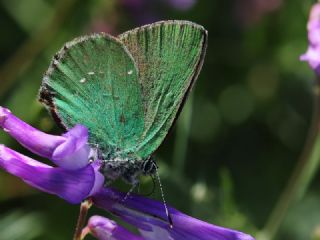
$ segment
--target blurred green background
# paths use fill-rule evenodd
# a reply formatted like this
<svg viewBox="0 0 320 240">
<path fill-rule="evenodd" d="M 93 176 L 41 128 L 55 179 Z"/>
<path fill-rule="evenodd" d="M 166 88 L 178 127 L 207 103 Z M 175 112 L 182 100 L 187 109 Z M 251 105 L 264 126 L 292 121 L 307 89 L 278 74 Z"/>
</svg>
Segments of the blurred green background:
<svg viewBox="0 0 320 240">
<path fill-rule="evenodd" d="M 192 95 L 189 99 L 175 127 L 156 154 L 167 200 L 170 205 L 191 215 L 209 222 L 247 232 L 255 236 L 263 229 L 301 154 L 310 124 L 313 107 L 312 90 L 314 75 L 307 64 L 299 61 L 299 56 L 307 49 L 306 26 L 309 10 L 314 1 L 288 0 L 99 0 L 86 1 L 66 0 L 0 0 L 0 105 L 10 108 L 12 112 L 27 122 L 46 132 L 61 133 L 44 108 L 37 101 L 37 94 L 43 74 L 46 70 L 53 55 L 66 42 L 80 35 L 104 31 L 115 35 L 140 25 L 166 19 L 183 19 L 193 21 L 204 26 L 209 31 L 209 44 L 204 66 Z M 77 218 L 78 206 L 70 205 L 57 197 L 36 191 L 18 179 L 0 171 L 0 240 L 25 239 L 71 239 Z M 297 240 L 320 239 L 320 173 L 317 173 L 302 199 L 290 208 L 274 239 L 285 240 Z M 0 132 L 0 142 L 16 150 L 33 157 L 4 132 Z M 153 183 L 146 177 L 140 193 L 148 193 Z M 106 212 L 94 209 L 90 212 L 108 216 Z M 159 198 L 158 188 L 150 197 Z M 119 186 L 125 190 L 129 186 Z"/>
</svg>

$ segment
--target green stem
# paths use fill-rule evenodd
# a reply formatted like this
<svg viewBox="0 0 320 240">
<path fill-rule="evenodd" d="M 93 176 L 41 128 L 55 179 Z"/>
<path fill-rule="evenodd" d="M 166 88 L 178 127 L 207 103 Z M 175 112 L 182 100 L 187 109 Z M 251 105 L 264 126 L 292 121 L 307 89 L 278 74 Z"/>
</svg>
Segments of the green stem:
<svg viewBox="0 0 320 240">
<path fill-rule="evenodd" d="M 173 152 L 173 161 L 174 169 L 179 176 L 181 176 L 183 172 L 186 157 L 187 153 L 188 143 L 190 130 L 191 126 L 192 118 L 193 98 L 193 94 L 191 94 L 185 106 L 177 123 L 176 135 L 175 144 Z"/>
<path fill-rule="evenodd" d="M 74 235 L 73 240 L 82 240 L 85 235 L 81 233 L 86 220 L 86 218 L 88 211 L 92 205 L 92 201 L 89 199 L 81 203 L 80 208 L 80 210 L 76 226 Z"/>
<path fill-rule="evenodd" d="M 320 161 L 320 77 L 317 77 L 314 88 L 314 109 L 311 126 L 308 135 L 304 149 L 300 158 L 285 189 L 284 190 L 270 215 L 270 216 L 265 226 L 258 236 L 256 240 L 267 240 L 274 239 L 290 207 L 301 199 L 304 195 L 318 169 Z"/>
</svg>

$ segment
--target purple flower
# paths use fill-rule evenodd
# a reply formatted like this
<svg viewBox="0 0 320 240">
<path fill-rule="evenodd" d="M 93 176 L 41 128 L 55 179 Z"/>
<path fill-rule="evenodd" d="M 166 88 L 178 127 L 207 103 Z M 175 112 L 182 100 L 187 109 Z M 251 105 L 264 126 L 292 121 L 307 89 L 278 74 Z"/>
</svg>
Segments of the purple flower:
<svg viewBox="0 0 320 240">
<path fill-rule="evenodd" d="M 111 212 L 130 224 L 138 228 L 141 235 L 133 234 L 113 221 L 96 215 L 90 219 L 87 227 L 83 230 L 84 234 L 89 232 L 99 239 L 127 240 L 125 239 L 140 240 L 171 239 L 180 240 L 184 239 L 193 240 L 254 240 L 251 236 L 237 231 L 213 225 L 188 216 L 170 207 L 169 210 L 173 223 L 170 227 L 163 203 L 140 196 L 131 194 L 124 202 L 125 195 L 110 188 L 103 188 L 104 176 L 99 172 L 100 162 L 97 158 L 94 162 L 89 161 L 92 151 L 88 144 L 88 129 L 81 125 L 77 125 L 61 136 L 55 136 L 44 133 L 32 127 L 16 117 L 7 109 L 0 107 L 0 126 L 26 148 L 40 156 L 50 159 L 57 166 L 53 167 L 37 161 L 8 148 L 0 144 L 0 167 L 23 180 L 30 185 L 40 190 L 57 195 L 71 203 L 79 203 L 88 198 L 97 206 Z"/>
<path fill-rule="evenodd" d="M 166 0 L 168 3 L 170 5 L 176 9 L 183 11 L 189 10 L 190 9 L 195 5 L 196 1 L 197 0 Z"/>
<path fill-rule="evenodd" d="M 143 238 L 142 237 L 132 233 L 123 227 L 119 225 L 114 221 L 100 216 L 93 216 L 89 219 L 87 227 L 83 229 L 83 235 L 90 233 L 98 239 L 101 240 L 129 240 L 127 239 L 134 240 L 143 240 Z"/>
<path fill-rule="evenodd" d="M 161 10 L 158 9 L 166 9 L 167 7 L 171 7 L 180 11 L 186 11 L 192 8 L 196 4 L 197 0 L 120 0 L 120 3 L 124 8 L 127 12 L 129 16 L 133 18 L 137 24 L 141 25 L 142 24 L 148 24 L 156 21 L 161 19 Z"/>
<path fill-rule="evenodd" d="M 309 19 L 307 26 L 308 34 L 309 46 L 306 53 L 301 56 L 299 60 L 306 61 L 307 61 L 312 69 L 319 75 L 320 75 L 320 3 L 314 4 L 310 12 Z"/>
<path fill-rule="evenodd" d="M 98 170 L 97 164 L 90 164 L 89 161 L 90 148 L 87 143 L 88 137 L 88 129 L 81 125 L 77 125 L 61 136 L 55 136 L 44 133 L 32 127 L 16 117 L 7 109 L 0 107 L 0 126 L 13 137 L 22 145 L 32 152 L 38 155 L 52 160 L 57 167 L 53 167 L 30 158 L 12 150 L 3 145 L 0 145 L 0 167 L 4 169 L 8 172 L 20 178 L 27 183 L 40 190 L 57 195 L 71 203 L 79 203 L 86 198 L 94 193 L 101 188 L 104 178 Z"/>
<path fill-rule="evenodd" d="M 238 231 L 233 230 L 213 225 L 191 217 L 169 207 L 170 214 L 173 224 L 171 228 L 167 218 L 163 203 L 140 196 L 132 194 L 123 202 L 124 194 L 109 188 L 101 190 L 92 197 L 93 203 L 97 206 L 106 210 L 120 217 L 121 219 L 134 226 L 139 230 L 141 236 L 135 235 L 112 221 L 103 217 L 95 216 L 90 219 L 87 227 L 87 231 L 91 232 L 94 236 L 101 240 L 112 239 L 116 240 L 129 239 L 135 239 L 154 240 L 158 239 L 191 240 L 255 240 L 251 236 Z M 122 236 L 129 236 L 123 239 Z"/>
</svg>

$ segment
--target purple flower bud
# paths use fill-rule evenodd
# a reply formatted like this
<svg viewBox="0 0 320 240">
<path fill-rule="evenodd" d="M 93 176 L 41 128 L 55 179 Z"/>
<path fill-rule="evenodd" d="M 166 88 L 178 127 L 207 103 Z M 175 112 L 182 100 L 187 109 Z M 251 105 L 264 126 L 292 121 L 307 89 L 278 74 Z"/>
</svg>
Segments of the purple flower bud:
<svg viewBox="0 0 320 240">
<path fill-rule="evenodd" d="M 87 227 L 85 228 L 84 232 L 89 232 L 98 239 L 101 240 L 129 240 L 127 239 L 134 240 L 143 240 L 143 238 L 132 233 L 123 227 L 119 225 L 115 222 L 106 218 L 99 216 L 93 216 L 89 219 Z"/>
<path fill-rule="evenodd" d="M 56 136 L 44 133 L 32 127 L 15 116 L 7 109 L 0 107 L 0 126 L 22 145 L 37 155 L 50 159 L 56 164 L 66 169 L 77 169 L 85 167 L 88 163 L 90 148 L 87 143 L 88 139 L 88 130 L 83 126 L 77 125 L 62 136 Z"/>
<path fill-rule="evenodd" d="M 312 69 L 316 72 L 316 74 L 320 75 L 320 3 L 314 4 L 310 12 L 309 19 L 307 27 L 308 31 L 308 35 L 309 45 L 307 52 L 300 57 L 301 62 L 302 61 L 307 61 Z"/>
<path fill-rule="evenodd" d="M 104 177 L 99 171 L 100 163 L 97 161 L 89 163 L 90 148 L 88 144 L 88 132 L 87 128 L 81 125 L 77 125 L 61 136 L 55 136 L 44 133 L 32 127 L 16 117 L 7 109 L 0 107 L 0 127 L 2 128 L 29 150 L 41 156 L 50 159 L 60 167 L 52 167 L 32 159 L 8 148 L 0 144 L 0 167 L 4 169 L 8 172 L 20 178 L 27 183 L 32 186 L 43 191 L 57 195 L 71 203 L 79 203 L 88 197 L 94 194 L 102 188 L 104 181 Z"/>
</svg>

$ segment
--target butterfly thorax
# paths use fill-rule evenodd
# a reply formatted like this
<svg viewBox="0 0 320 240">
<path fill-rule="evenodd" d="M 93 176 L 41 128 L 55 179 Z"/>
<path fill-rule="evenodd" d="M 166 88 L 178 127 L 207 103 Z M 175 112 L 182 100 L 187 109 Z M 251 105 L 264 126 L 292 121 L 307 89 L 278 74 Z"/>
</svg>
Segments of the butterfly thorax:
<svg viewBox="0 0 320 240">
<path fill-rule="evenodd" d="M 114 181 L 119 178 L 122 178 L 126 182 L 133 185 L 137 185 L 139 182 L 139 175 L 151 175 L 155 173 L 157 167 L 152 157 L 147 158 L 142 160 L 140 159 L 121 157 L 113 157 L 115 158 L 103 159 L 102 161 L 101 172 L 105 177 L 106 181 L 106 185 L 110 185 Z"/>
</svg>

